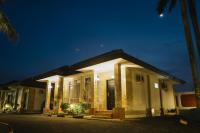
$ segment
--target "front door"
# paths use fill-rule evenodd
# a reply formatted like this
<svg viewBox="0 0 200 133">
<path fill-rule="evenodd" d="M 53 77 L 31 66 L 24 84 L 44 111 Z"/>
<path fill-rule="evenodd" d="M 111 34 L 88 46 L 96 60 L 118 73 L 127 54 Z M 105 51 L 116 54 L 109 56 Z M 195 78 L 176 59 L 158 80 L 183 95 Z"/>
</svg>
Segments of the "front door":
<svg viewBox="0 0 200 133">
<path fill-rule="evenodd" d="M 107 108 L 108 110 L 112 110 L 115 106 L 115 83 L 114 79 L 110 80 L 107 80 Z"/>
<path fill-rule="evenodd" d="M 51 83 L 51 89 L 50 102 L 50 110 L 53 110 L 54 104 L 54 95 L 55 87 L 55 83 Z"/>
</svg>

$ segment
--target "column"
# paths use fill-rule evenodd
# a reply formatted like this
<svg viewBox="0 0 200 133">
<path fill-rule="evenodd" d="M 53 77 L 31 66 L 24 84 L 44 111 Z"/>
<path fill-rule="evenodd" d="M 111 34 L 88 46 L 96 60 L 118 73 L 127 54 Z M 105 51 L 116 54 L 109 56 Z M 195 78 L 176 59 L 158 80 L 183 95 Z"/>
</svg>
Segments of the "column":
<svg viewBox="0 0 200 133">
<path fill-rule="evenodd" d="M 121 64 L 115 64 L 114 69 L 115 84 L 115 107 L 117 108 L 121 108 L 122 106 L 122 97 L 121 82 Z"/>
<path fill-rule="evenodd" d="M 147 75 L 147 92 L 148 100 L 147 98 L 148 102 L 147 100 L 148 106 L 146 110 L 146 116 L 148 117 L 152 117 L 152 107 L 151 94 L 151 90 L 150 77 L 151 76 Z"/>
<path fill-rule="evenodd" d="M 46 92 L 46 97 L 45 106 L 44 113 L 46 113 L 50 111 L 50 102 L 51 88 L 51 82 L 49 81 L 47 81 Z"/>
<path fill-rule="evenodd" d="M 95 104 L 96 99 L 95 101 L 96 95 L 95 97 L 96 93 L 95 94 L 96 90 L 96 85 L 95 81 L 96 83 L 95 79 L 96 80 L 95 76 L 95 72 L 93 70 L 91 78 L 92 82 L 91 80 L 92 84 L 92 90 L 90 96 L 91 94 L 91 100 L 92 98 L 91 104 L 91 108 L 89 112 L 90 115 L 94 115 L 96 111 Z"/>
<path fill-rule="evenodd" d="M 119 63 L 114 65 L 114 69 L 115 85 L 115 108 L 113 110 L 113 118 L 115 118 L 124 119 L 125 117 L 125 108 L 122 108 L 122 94 L 121 79 L 121 64 Z"/>
<path fill-rule="evenodd" d="M 57 113 L 58 111 L 58 92 L 59 84 L 59 80 L 55 82 L 54 95 L 53 107 L 53 111 Z"/>
<path fill-rule="evenodd" d="M 58 113 L 62 112 L 61 105 L 63 101 L 63 90 L 64 86 L 63 88 L 64 82 L 64 78 L 62 77 L 60 77 L 58 85 Z"/>
<path fill-rule="evenodd" d="M 164 116 L 163 102 L 162 88 L 162 82 L 161 81 L 163 80 L 159 80 L 159 88 L 160 102 L 160 115 L 163 116 Z"/>
<path fill-rule="evenodd" d="M 20 109 L 22 106 L 22 102 L 23 92 L 23 88 L 17 88 L 19 89 L 18 92 L 19 90 L 18 94 L 17 105 L 18 103 Z"/>
</svg>

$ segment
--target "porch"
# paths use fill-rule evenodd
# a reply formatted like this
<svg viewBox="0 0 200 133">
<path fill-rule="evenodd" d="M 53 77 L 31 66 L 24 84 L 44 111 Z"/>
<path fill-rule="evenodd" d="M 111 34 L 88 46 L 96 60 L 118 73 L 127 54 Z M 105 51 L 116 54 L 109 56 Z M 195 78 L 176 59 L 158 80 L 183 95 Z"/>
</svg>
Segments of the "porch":
<svg viewBox="0 0 200 133">
<path fill-rule="evenodd" d="M 162 115 L 169 109 L 175 108 L 175 105 L 173 91 L 173 81 L 169 80 L 162 76 L 143 67 L 123 59 L 117 58 L 118 59 L 111 60 L 101 63 L 77 69 L 75 74 L 64 75 L 56 75 L 38 80 L 47 83 L 46 96 L 46 101 L 44 111 L 44 113 L 52 112 L 57 113 L 63 112 L 60 107 L 62 103 L 67 103 L 72 104 L 85 102 L 91 105 L 90 111 L 89 111 L 91 115 L 101 115 L 105 116 L 107 115 L 113 118 L 117 118 L 124 119 L 126 114 L 140 114 L 149 116 L 156 115 Z"/>
<path fill-rule="evenodd" d="M 125 86 L 126 82 L 125 78 L 125 66 L 124 68 L 125 61 L 122 59 L 116 59 L 110 61 L 87 67 L 76 70 L 80 72 L 80 73 L 72 75 L 64 76 L 55 75 L 41 80 L 39 81 L 47 82 L 46 102 L 44 112 L 53 112 L 57 113 L 61 112 L 60 105 L 63 103 L 69 103 L 69 104 L 85 102 L 91 104 L 90 114 L 97 114 L 101 111 L 105 111 L 112 112 L 112 117 L 123 118 L 125 117 L 126 99 L 126 90 Z"/>
</svg>

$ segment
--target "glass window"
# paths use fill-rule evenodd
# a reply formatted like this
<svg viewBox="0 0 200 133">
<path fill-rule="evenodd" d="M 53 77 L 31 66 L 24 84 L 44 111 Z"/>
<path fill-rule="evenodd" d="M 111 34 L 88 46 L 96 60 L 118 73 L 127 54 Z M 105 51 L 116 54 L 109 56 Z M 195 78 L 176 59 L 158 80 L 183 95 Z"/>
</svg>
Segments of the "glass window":
<svg viewBox="0 0 200 133">
<path fill-rule="evenodd" d="M 161 89 L 163 89 L 167 90 L 168 86 L 167 85 L 167 81 L 165 80 L 160 80 L 160 85 Z"/>
<path fill-rule="evenodd" d="M 79 98 L 80 94 L 80 80 L 75 80 L 74 83 L 74 90 L 73 88 L 74 92 L 74 98 Z"/>
<path fill-rule="evenodd" d="M 136 82 L 144 82 L 144 76 L 141 74 L 136 74 L 135 77 Z"/>
<path fill-rule="evenodd" d="M 84 98 L 87 102 L 90 102 L 91 101 L 92 87 L 92 81 L 91 77 L 87 77 L 86 79 L 85 77 L 85 85 Z"/>
</svg>

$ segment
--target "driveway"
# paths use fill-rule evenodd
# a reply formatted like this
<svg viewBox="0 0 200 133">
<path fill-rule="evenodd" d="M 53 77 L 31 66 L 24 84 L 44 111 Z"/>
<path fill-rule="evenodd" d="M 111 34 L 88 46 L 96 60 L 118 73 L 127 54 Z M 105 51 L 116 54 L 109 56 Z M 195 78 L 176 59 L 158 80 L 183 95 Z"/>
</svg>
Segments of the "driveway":
<svg viewBox="0 0 200 133">
<path fill-rule="evenodd" d="M 168 117 L 164 118 L 158 117 L 149 119 L 145 118 L 136 119 L 132 119 L 121 121 L 115 121 L 93 120 L 79 119 L 67 118 L 49 117 L 41 115 L 16 115 L 0 114 L 0 121 L 3 122 L 9 123 L 14 129 L 14 133 L 185 133 L 196 133 L 200 131 L 200 127 L 198 126 L 184 126 L 179 124 L 177 119 L 174 117 Z"/>
</svg>

